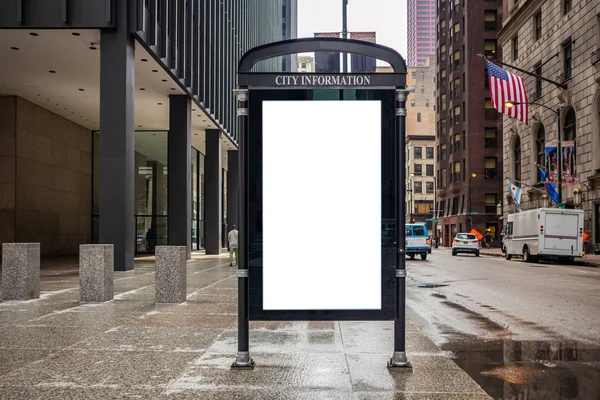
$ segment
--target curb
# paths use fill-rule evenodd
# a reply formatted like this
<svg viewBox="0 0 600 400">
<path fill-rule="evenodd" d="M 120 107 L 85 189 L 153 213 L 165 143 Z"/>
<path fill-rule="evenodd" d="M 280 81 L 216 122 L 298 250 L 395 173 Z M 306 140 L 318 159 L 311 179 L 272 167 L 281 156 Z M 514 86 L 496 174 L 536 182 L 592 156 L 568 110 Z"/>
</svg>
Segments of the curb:
<svg viewBox="0 0 600 400">
<path fill-rule="evenodd" d="M 586 266 L 591 267 L 600 268 L 600 262 L 594 262 L 588 261 L 582 260 L 584 261 L 576 261 L 572 264 L 578 266 Z M 498 257 L 504 257 L 504 253 L 489 252 L 485 252 L 481 251 L 480 254 L 482 255 Z"/>
</svg>

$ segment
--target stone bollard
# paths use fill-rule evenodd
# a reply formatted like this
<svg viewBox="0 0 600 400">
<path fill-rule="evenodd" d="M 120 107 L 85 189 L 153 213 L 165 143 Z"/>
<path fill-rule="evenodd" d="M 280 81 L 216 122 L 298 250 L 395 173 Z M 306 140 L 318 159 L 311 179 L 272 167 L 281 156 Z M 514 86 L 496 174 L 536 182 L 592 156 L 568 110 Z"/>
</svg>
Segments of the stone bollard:
<svg viewBox="0 0 600 400">
<path fill-rule="evenodd" d="M 114 246 L 111 244 L 84 244 L 80 246 L 79 268 L 80 280 L 80 300 L 84 302 L 103 302 L 112 300 L 114 296 L 114 283 L 113 279 L 114 263 Z"/>
<path fill-rule="evenodd" d="M 156 303 L 181 303 L 186 301 L 187 295 L 187 273 L 186 246 L 156 246 L 155 278 L 156 298 Z"/>
<path fill-rule="evenodd" d="M 39 298 L 40 290 L 40 243 L 2 243 L 2 285 L 3 287 L 2 296 L 4 300 L 27 300 Z"/>
</svg>

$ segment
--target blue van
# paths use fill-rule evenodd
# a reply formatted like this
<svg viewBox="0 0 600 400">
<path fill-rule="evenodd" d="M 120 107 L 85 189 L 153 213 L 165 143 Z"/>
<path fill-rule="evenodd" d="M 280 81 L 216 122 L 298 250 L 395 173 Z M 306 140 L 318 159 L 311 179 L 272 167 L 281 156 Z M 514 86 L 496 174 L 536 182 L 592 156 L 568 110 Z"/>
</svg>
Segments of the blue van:
<svg viewBox="0 0 600 400">
<path fill-rule="evenodd" d="M 429 246 L 427 242 L 428 238 L 428 231 L 425 224 L 405 224 L 405 253 L 409 256 L 411 260 L 414 259 L 417 254 L 419 254 L 422 260 L 426 260 L 429 250 Z"/>
</svg>

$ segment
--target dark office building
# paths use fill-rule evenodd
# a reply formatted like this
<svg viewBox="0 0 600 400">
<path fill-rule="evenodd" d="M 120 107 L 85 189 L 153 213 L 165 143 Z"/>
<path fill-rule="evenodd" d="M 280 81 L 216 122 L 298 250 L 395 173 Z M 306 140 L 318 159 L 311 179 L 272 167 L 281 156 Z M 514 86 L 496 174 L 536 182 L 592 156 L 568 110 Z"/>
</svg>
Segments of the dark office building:
<svg viewBox="0 0 600 400">
<path fill-rule="evenodd" d="M 342 72 L 342 54 L 333 52 L 315 52 L 315 72 L 320 73 L 335 73 Z M 376 59 L 361 55 L 353 54 L 349 56 L 348 72 L 355 72 L 372 73 L 376 72 Z M 349 32 L 348 36 L 350 39 L 366 41 L 372 43 L 376 43 L 376 32 Z M 338 38 L 342 36 L 342 32 L 325 32 L 323 33 L 315 33 L 314 37 L 333 37 Z"/>
<path fill-rule="evenodd" d="M 228 226 L 237 223 L 237 131 L 234 94 L 237 61 L 248 48 L 282 39 L 283 0 L 97 0 L 31 1 L 0 1 L 0 56 L 3 60 L 0 78 L 0 242 L 40 242 L 42 255 L 77 254 L 79 244 L 95 242 L 115 244 L 115 270 L 132 270 L 134 254 L 152 252 L 158 244 L 186 245 L 190 251 L 203 249 L 210 254 L 220 253 Z M 260 70 L 278 70 L 282 63 L 268 61 L 256 67 Z"/>
<path fill-rule="evenodd" d="M 487 228 L 497 239 L 501 228 L 499 218 L 496 214 L 496 206 L 501 200 L 503 185 L 502 176 L 502 116 L 491 105 L 485 61 L 476 55 L 481 52 L 491 59 L 500 59 L 501 55 L 497 44 L 496 35 L 501 26 L 502 0 L 472 2 L 465 8 L 465 0 L 440 0 L 438 4 L 436 21 L 437 25 L 436 132 L 437 160 L 437 203 L 436 212 L 439 217 L 438 229 L 442 232 L 444 245 L 450 245 L 456 232 L 466 232 L 474 228 L 483 234 Z"/>
</svg>

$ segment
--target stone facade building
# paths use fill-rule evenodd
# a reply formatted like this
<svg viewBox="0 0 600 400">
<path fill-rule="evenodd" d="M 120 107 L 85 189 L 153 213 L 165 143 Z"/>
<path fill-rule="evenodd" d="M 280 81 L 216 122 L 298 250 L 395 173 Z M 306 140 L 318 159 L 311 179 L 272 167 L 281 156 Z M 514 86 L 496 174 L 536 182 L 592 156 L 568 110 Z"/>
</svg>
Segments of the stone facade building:
<svg viewBox="0 0 600 400">
<path fill-rule="evenodd" d="M 562 201 L 567 208 L 576 207 L 585 209 L 585 228 L 594 243 L 600 242 L 600 155 L 600 3 L 596 0 L 567 1 L 535 0 L 520 1 L 504 0 L 505 19 L 498 38 L 504 55 L 504 62 L 565 85 L 563 88 L 520 72 L 509 69 L 523 78 L 530 102 L 529 125 L 508 117 L 503 116 L 504 181 L 510 179 L 519 181 L 523 191 L 521 205 L 524 210 L 543 206 L 548 201 L 542 198 L 544 189 L 540 170 L 552 172 L 553 168 L 546 161 L 545 144 L 557 140 L 557 115 L 556 110 L 560 109 L 560 124 L 563 142 L 573 143 L 575 151 L 565 150 L 563 160 L 564 170 L 567 174 L 562 187 Z M 504 216 L 514 211 L 514 206 L 505 183 L 503 201 Z M 581 202 L 574 194 L 575 188 L 582 191 Z"/>
</svg>

